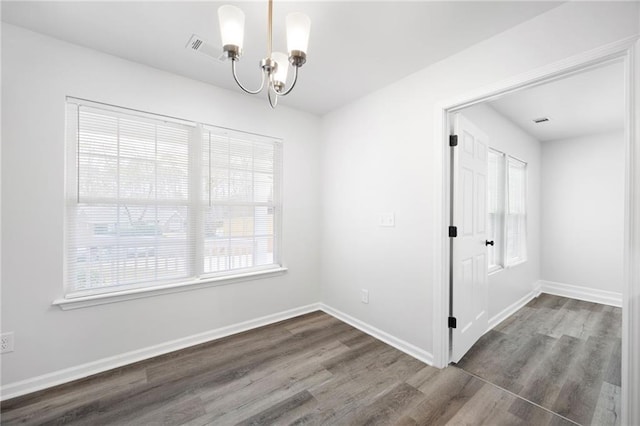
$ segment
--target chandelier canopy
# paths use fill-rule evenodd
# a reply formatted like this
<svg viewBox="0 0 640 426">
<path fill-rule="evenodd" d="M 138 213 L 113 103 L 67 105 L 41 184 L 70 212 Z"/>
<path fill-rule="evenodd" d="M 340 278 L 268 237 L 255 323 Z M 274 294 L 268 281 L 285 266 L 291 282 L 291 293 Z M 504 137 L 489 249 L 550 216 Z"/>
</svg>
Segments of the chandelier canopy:
<svg viewBox="0 0 640 426">
<path fill-rule="evenodd" d="M 307 15 L 297 12 L 288 14 L 286 18 L 286 26 L 288 55 L 283 52 L 272 52 L 272 22 L 273 0 L 268 1 L 267 55 L 259 64 L 262 71 L 262 79 L 260 87 L 256 90 L 250 90 L 241 84 L 236 73 L 236 63 L 241 57 L 244 38 L 244 30 L 245 16 L 243 11 L 236 6 L 226 5 L 219 7 L 218 13 L 224 57 L 231 59 L 232 74 L 235 81 L 242 90 L 250 94 L 259 94 L 264 88 L 266 82 L 267 92 L 267 97 L 272 108 L 276 107 L 279 96 L 285 96 L 291 92 L 297 82 L 298 70 L 306 61 L 310 27 L 310 20 Z M 290 87 L 286 88 L 289 65 L 293 67 L 294 75 Z"/>
</svg>

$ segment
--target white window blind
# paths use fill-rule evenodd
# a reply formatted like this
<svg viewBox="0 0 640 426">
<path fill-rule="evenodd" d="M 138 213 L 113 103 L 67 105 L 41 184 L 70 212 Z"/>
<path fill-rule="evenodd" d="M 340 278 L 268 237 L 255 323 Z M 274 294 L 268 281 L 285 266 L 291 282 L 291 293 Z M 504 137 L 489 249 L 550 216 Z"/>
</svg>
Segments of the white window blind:
<svg viewBox="0 0 640 426">
<path fill-rule="evenodd" d="M 88 102 L 69 101 L 67 109 L 67 135 L 69 150 L 67 166 L 66 298 L 173 283 L 198 281 L 213 273 L 232 274 L 236 271 L 273 266 L 279 261 L 277 254 L 280 206 L 279 198 L 280 144 L 277 140 L 212 127 L 205 131 L 196 123 L 168 121 L 161 117 L 114 107 L 101 107 Z"/>
<path fill-rule="evenodd" d="M 526 260 L 527 256 L 526 249 L 526 163 L 513 158 L 509 157 L 507 163 L 507 201 L 506 224 L 506 253 L 505 260 L 507 266 L 513 265 Z"/>
<path fill-rule="evenodd" d="M 527 257 L 526 248 L 526 163 L 490 148 L 488 155 L 488 185 L 487 189 L 488 199 L 488 239 L 494 241 L 494 246 L 488 246 L 488 266 L 490 272 L 526 261 Z"/>
<path fill-rule="evenodd" d="M 487 238 L 495 243 L 491 246 L 488 246 L 488 266 L 490 272 L 497 270 L 504 266 L 503 256 L 504 216 L 504 202 L 505 198 L 504 189 L 505 184 L 504 161 L 505 155 L 495 150 L 489 150 L 488 155 L 488 186 L 487 190 L 488 196 L 488 233 Z"/>
<path fill-rule="evenodd" d="M 278 172 L 281 168 L 280 145 L 259 137 L 220 129 L 205 128 L 203 133 L 202 156 L 203 184 L 204 255 L 203 274 L 214 274 L 224 271 L 255 267 L 262 267 L 279 262 L 276 255 L 277 251 L 280 210 L 280 176 Z"/>
</svg>

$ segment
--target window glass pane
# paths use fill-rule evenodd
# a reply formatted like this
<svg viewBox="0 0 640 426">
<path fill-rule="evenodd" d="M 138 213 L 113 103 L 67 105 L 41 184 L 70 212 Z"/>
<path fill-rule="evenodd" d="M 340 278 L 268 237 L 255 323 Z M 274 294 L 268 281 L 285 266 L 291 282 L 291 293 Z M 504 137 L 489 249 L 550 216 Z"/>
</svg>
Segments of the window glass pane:
<svg viewBox="0 0 640 426">
<path fill-rule="evenodd" d="M 151 286 L 192 277 L 191 260 L 192 244 L 189 240 L 189 155 L 190 129 L 186 127 L 87 106 L 79 106 L 77 110 L 78 139 L 68 143 L 75 144 L 78 194 L 73 203 L 69 203 L 67 211 L 68 230 L 67 245 L 67 293 L 116 291 L 120 289 Z"/>
<path fill-rule="evenodd" d="M 278 262 L 275 253 L 276 215 L 278 211 L 277 172 L 280 165 L 280 152 L 275 142 L 258 139 L 252 140 L 248 137 L 239 137 L 230 131 L 223 135 L 207 130 L 202 139 L 211 143 L 202 148 L 211 154 L 210 180 L 211 204 L 204 207 L 205 227 L 205 255 L 204 270 L 205 274 L 272 264 Z"/>
<path fill-rule="evenodd" d="M 254 201 L 259 202 L 263 202 L 268 203 L 273 202 L 273 183 L 273 175 L 264 173 L 254 173 Z"/>
<path fill-rule="evenodd" d="M 504 154 L 494 150 L 489 150 L 488 155 L 488 186 L 487 190 L 488 202 L 488 213 L 487 236 L 488 240 L 495 243 L 487 247 L 488 253 L 488 263 L 489 269 L 496 269 L 503 266 L 502 254 L 503 250 L 504 206 Z"/>
<path fill-rule="evenodd" d="M 507 203 L 508 209 L 506 219 L 506 261 L 507 265 L 512 265 L 526 260 L 526 163 L 520 161 L 510 157 L 508 159 L 508 171 L 507 180 L 508 184 L 507 193 Z"/>
<path fill-rule="evenodd" d="M 69 258 L 71 264 L 69 280 L 69 285 L 76 291 L 107 287 L 127 286 L 132 284 L 149 283 L 187 277 L 189 273 L 187 261 L 188 247 L 188 211 L 186 206 L 165 206 L 153 208 L 137 205 L 124 205 L 118 206 L 94 204 L 80 204 L 73 212 L 74 228 L 71 232 L 71 240 Z"/>
</svg>

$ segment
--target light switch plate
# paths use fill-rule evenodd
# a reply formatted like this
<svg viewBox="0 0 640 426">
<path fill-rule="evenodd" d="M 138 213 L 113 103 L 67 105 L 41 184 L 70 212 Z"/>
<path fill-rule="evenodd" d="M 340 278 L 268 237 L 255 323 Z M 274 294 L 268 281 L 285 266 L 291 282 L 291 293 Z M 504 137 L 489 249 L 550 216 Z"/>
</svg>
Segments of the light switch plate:
<svg viewBox="0 0 640 426">
<path fill-rule="evenodd" d="M 379 222 L 378 220 L 379 227 L 394 227 L 395 225 L 395 216 L 393 212 L 388 212 L 384 213 L 380 213 L 379 216 Z"/>
</svg>

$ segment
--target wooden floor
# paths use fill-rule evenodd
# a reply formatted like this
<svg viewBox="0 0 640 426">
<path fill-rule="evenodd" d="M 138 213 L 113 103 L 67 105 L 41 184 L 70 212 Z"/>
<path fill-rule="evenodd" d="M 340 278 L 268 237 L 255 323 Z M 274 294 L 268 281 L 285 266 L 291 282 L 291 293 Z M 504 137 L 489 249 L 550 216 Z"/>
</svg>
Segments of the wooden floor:
<svg viewBox="0 0 640 426">
<path fill-rule="evenodd" d="M 434 425 L 447 424 L 498 425 L 573 425 L 562 415 L 587 424 L 591 418 L 612 424 L 611 407 L 619 413 L 620 362 L 604 360 L 619 358 L 619 321 L 619 311 L 574 301 L 541 297 L 487 335 L 460 364 L 469 372 L 454 366 L 441 370 L 428 366 L 324 313 L 317 312 L 117 369 L 85 379 L 3 402 L 1 408 L 2 424 L 180 425 L 255 425 L 278 424 L 313 425 Z M 559 321 L 545 321 L 544 329 L 535 328 L 527 319 L 536 311 L 547 313 Z M 519 324 L 531 337 L 507 343 Z M 582 325 L 562 326 L 561 318 L 583 319 Z M 515 394 L 526 396 L 542 406 L 556 409 L 562 417 L 529 402 Z M 599 401 L 593 409 L 587 409 L 594 399 Z M 547 366 L 548 374 L 541 374 L 543 365 Z M 500 362 L 506 370 L 498 374 Z M 496 380 L 497 386 L 484 379 Z"/>
<path fill-rule="evenodd" d="M 613 307 L 550 295 L 542 294 L 481 338 L 459 363 L 458 367 L 582 425 L 620 425 L 621 353 L 621 309 Z"/>
</svg>

